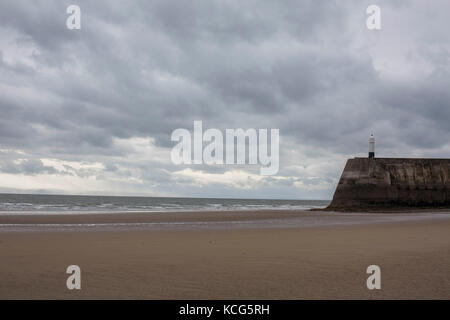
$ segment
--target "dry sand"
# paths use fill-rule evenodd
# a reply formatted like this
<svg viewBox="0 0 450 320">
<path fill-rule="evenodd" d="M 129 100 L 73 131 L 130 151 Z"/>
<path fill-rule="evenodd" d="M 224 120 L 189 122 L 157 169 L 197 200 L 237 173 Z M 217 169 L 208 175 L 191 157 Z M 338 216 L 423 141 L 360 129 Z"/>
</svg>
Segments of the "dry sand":
<svg viewBox="0 0 450 320">
<path fill-rule="evenodd" d="M 89 299 L 93 298 L 196 299 L 343 299 L 351 298 L 364 299 L 450 299 L 450 214 L 448 219 L 427 219 L 405 222 L 365 223 L 357 225 L 252 229 L 151 230 L 53 232 L 0 232 L 0 299 Z M 44 216 L 0 217 L 0 223 L 53 223 L 81 221 L 130 221 L 122 215 L 94 216 L 79 217 Z M 66 267 L 73 264 L 80 265 L 82 272 L 82 289 L 69 291 L 66 287 Z M 368 290 L 366 286 L 366 267 L 373 264 L 381 266 L 381 290 Z M 169 219 L 212 219 L 210 215 L 192 213 L 190 217 L 180 214 L 171 215 Z M 246 219 L 270 218 L 271 213 L 253 212 L 240 215 Z M 216 219 L 237 219 L 237 213 L 215 214 Z M 145 220 L 142 216 L 134 215 L 135 220 Z M 286 220 L 294 213 L 285 212 Z"/>
</svg>

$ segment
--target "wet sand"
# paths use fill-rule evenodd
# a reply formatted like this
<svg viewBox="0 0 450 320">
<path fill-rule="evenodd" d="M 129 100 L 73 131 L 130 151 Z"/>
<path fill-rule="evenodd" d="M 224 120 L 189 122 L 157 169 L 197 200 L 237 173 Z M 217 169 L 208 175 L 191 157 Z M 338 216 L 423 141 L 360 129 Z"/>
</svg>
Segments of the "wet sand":
<svg viewBox="0 0 450 320">
<path fill-rule="evenodd" d="M 188 220 L 189 224 L 178 229 L 150 228 L 137 229 L 124 227 L 117 231 L 102 229 L 76 228 L 70 231 L 40 229 L 24 232 L 17 225 L 13 231 L 0 231 L 0 299 L 101 299 L 105 298 L 122 299 L 136 298 L 149 299 L 422 299 L 450 299 L 450 214 L 403 214 L 398 216 L 384 215 L 341 215 L 326 214 L 319 217 L 320 222 L 303 227 L 297 218 L 317 220 L 314 212 L 267 212 L 204 213 L 152 214 L 54 216 L 0 216 L 0 224 L 29 224 L 147 222 L 168 224 Z M 73 264 L 80 265 L 82 289 L 69 291 L 66 287 L 66 267 Z M 366 267 L 373 264 L 381 266 L 381 290 L 368 290 L 366 286 Z M 196 224 L 215 221 L 224 222 L 247 222 L 245 227 L 201 228 Z M 284 222 L 271 227 L 270 221 L 280 221 Z M 345 223 L 335 224 L 336 219 Z"/>
</svg>

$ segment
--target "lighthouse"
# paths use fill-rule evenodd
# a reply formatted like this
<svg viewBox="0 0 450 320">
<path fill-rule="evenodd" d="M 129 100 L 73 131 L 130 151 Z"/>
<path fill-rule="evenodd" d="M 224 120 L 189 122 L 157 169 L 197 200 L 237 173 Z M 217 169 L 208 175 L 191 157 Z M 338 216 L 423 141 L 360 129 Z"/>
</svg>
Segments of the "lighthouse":
<svg viewBox="0 0 450 320">
<path fill-rule="evenodd" d="M 371 134 L 369 140 L 369 149 L 368 158 L 374 158 L 375 156 L 375 140 L 373 134 Z"/>
</svg>

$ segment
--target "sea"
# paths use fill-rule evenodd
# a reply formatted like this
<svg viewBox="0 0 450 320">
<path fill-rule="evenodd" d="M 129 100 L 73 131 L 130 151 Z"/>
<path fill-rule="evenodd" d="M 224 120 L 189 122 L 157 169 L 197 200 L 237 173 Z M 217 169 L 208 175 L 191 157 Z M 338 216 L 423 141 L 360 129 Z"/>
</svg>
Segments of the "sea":
<svg viewBox="0 0 450 320">
<path fill-rule="evenodd" d="M 102 196 L 61 195 L 0 194 L 0 222 L 0 232 L 94 231 L 143 230 L 187 230 L 250 229 L 309 227 L 364 224 L 369 223 L 384 223 L 389 222 L 446 219 L 450 219 L 449 213 L 435 213 L 431 214 L 426 212 L 408 213 L 375 214 L 360 212 L 348 212 L 302 211 L 309 209 L 326 207 L 330 201 L 324 200 L 290 200 L 244 199 L 191 198 Z M 152 213 L 189 212 L 209 211 L 207 212 L 234 211 L 244 212 L 247 210 L 299 210 L 296 215 L 282 216 L 276 216 L 259 219 L 254 218 L 221 220 L 209 219 L 168 220 L 142 221 L 134 219 L 117 221 L 111 220 L 110 214 L 104 221 L 98 216 L 93 220 L 79 220 L 79 214 L 143 213 L 151 215 Z M 66 220 L 60 218 L 64 216 L 77 215 L 76 220 Z M 45 219 L 32 221 L 29 216 L 34 215 Z M 50 215 L 55 215 L 56 220 L 48 219 Z"/>
<path fill-rule="evenodd" d="M 36 214 L 75 214 L 145 212 L 173 212 L 196 211 L 217 211 L 258 210 L 301 210 L 326 207 L 330 202 L 329 200 L 283 200 L 261 199 L 233 199 L 211 198 L 188 198 L 166 197 L 144 197 L 108 196 L 64 195 L 20 194 L 0 194 L 0 215 L 25 214 L 35 213 Z"/>
</svg>

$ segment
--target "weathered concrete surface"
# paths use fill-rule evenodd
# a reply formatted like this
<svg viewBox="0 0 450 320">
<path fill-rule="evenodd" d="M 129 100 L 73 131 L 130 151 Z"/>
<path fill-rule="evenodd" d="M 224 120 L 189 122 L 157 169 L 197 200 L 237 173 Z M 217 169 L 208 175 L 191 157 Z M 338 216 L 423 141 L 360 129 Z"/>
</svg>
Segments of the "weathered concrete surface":
<svg viewBox="0 0 450 320">
<path fill-rule="evenodd" d="M 383 208 L 404 207 L 450 207 L 450 159 L 422 159 L 400 158 L 354 158 L 348 160 L 336 189 L 332 202 L 328 208 L 333 209 Z"/>
</svg>

